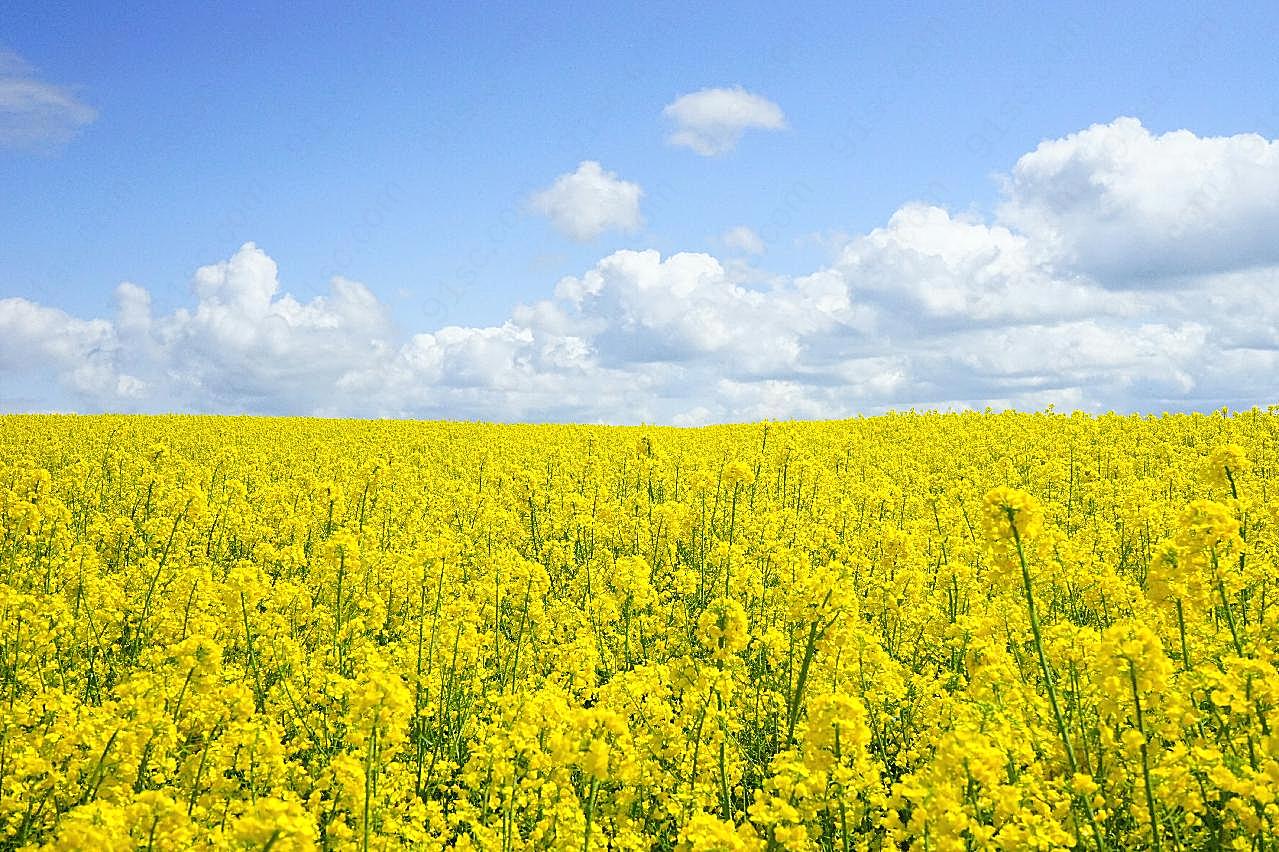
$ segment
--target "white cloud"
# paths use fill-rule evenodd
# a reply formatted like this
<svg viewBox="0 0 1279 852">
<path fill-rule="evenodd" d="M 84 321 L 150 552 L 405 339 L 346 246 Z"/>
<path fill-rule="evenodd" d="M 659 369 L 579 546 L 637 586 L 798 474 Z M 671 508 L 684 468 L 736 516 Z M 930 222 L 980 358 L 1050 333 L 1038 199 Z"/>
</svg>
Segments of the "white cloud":
<svg viewBox="0 0 1279 852">
<path fill-rule="evenodd" d="M 1117 287 L 1146 286 L 1182 276 L 1279 263 L 1279 143 L 1251 133 L 1224 137 L 1200 137 L 1184 129 L 1155 136 L 1135 118 L 1123 117 L 1059 139 L 1046 141 L 1019 159 L 1006 182 L 1007 197 L 999 217 L 1053 254 L 1058 264 L 1095 276 L 1102 283 Z"/>
<path fill-rule="evenodd" d="M 38 79 L 33 68 L 20 57 L 12 52 L 0 51 L 0 148 L 44 150 L 68 142 L 83 127 L 93 122 L 98 114 L 94 109 L 80 101 L 72 90 Z"/>
<path fill-rule="evenodd" d="M 114 323 L 104 319 L 84 320 L 72 317 L 60 310 L 39 305 L 22 298 L 0 299 L 0 377 L 9 374 L 29 379 L 35 374 L 47 375 L 78 397 L 93 405 L 101 405 L 121 397 L 134 398 L 141 394 L 142 384 L 137 378 L 122 371 L 117 366 L 120 344 Z"/>
<path fill-rule="evenodd" d="M 596 161 L 582 161 L 576 171 L 559 176 L 551 186 L 533 195 L 530 201 L 531 208 L 549 219 L 554 227 L 563 234 L 577 241 L 586 242 L 609 230 L 637 231 L 643 224 L 639 203 L 644 192 L 638 184 L 622 180 L 613 172 L 606 172 Z"/>
<path fill-rule="evenodd" d="M 331 293 L 303 303 L 288 294 L 279 295 L 276 262 L 250 242 L 227 261 L 199 268 L 192 283 L 198 303 L 193 311 L 181 310 L 154 323 L 153 342 L 159 348 L 170 384 L 194 406 L 206 398 L 221 398 L 225 405 L 285 409 L 309 405 L 352 366 L 374 358 L 394 346 L 395 335 L 385 309 L 364 285 L 338 277 L 330 283 Z"/>
<path fill-rule="evenodd" d="M 1131 325 L 1085 320 L 1001 329 L 986 329 L 960 335 L 963 344 L 954 362 L 971 370 L 977 380 L 1034 388 L 1061 385 L 1096 386 L 1111 383 L 1126 387 L 1140 381 L 1162 386 L 1169 395 L 1192 390 L 1195 383 L 1190 371 L 1203 353 L 1206 342 L 1206 329 L 1197 323 L 1182 321 L 1174 326 L 1154 321 Z"/>
<path fill-rule="evenodd" d="M 703 156 L 712 156 L 724 153 L 734 148 L 746 129 L 781 130 L 786 127 L 785 115 L 777 104 L 760 95 L 751 93 L 739 86 L 732 88 L 709 88 L 681 96 L 664 108 L 663 114 L 676 125 L 668 140 L 671 144 L 689 148 Z"/>
<path fill-rule="evenodd" d="M 1274 401 L 1272 377 L 1279 366 L 1279 261 L 1248 252 L 1247 234 L 1272 215 L 1266 198 L 1223 200 L 1214 210 L 1222 225 L 1202 221 L 1183 236 L 1197 265 L 1154 273 L 1172 247 L 1158 240 L 1157 223 L 1171 221 L 1159 181 L 1133 178 L 1134 173 L 1180 174 L 1187 170 L 1185 150 L 1222 152 L 1202 179 L 1229 186 L 1245 162 L 1253 183 L 1267 185 L 1271 145 L 1180 137 L 1172 146 L 1123 119 L 1085 131 L 1095 141 L 1116 133 L 1143 147 L 1143 162 L 1079 152 L 1093 144 L 1076 135 L 1044 144 L 1021 160 L 1007 186 L 1006 204 L 994 220 L 919 203 L 903 205 L 878 228 L 847 238 L 831 263 L 806 275 L 762 278 L 756 270 L 700 252 L 614 251 L 494 325 L 400 331 L 370 289 L 336 277 L 326 295 L 301 302 L 283 290 L 275 261 L 252 243 L 194 273 L 189 306 L 157 316 L 147 289 L 132 283 L 118 285 L 113 317 L 84 319 L 22 299 L 0 299 L 0 405 L 13 408 L 236 411 L 517 420 L 699 423 L 772 417 L 831 417 L 908 407 L 982 408 L 987 405 L 1132 410 L 1237 407 Z M 1088 237 L 1104 235 L 1106 210 L 1150 236 L 1089 255 Z M 1077 194 L 1080 187 L 1101 187 L 1091 196 Z M 1224 229 L 1218 242 L 1203 236 Z"/>
<path fill-rule="evenodd" d="M 1214 318 L 1214 331 L 1221 346 L 1242 349 L 1279 349 L 1279 275 L 1279 265 L 1202 276 L 1195 279 L 1192 286 L 1184 288 L 1169 297 L 1178 312 L 1191 316 L 1200 313 Z"/>
<path fill-rule="evenodd" d="M 836 331 L 855 335 L 869 322 L 864 313 L 853 306 L 845 283 L 834 276 L 818 275 L 783 281 L 768 289 L 748 288 L 735 279 L 716 258 L 706 254 L 682 253 L 662 259 L 657 251 L 620 251 L 608 256 L 580 278 L 565 278 L 556 288 L 556 302 L 537 306 L 543 312 L 555 312 L 564 318 L 555 328 L 576 328 L 591 335 L 601 362 L 612 365 L 711 363 L 723 375 L 767 375 L 799 368 L 806 338 Z"/>
<path fill-rule="evenodd" d="M 749 227 L 743 225 L 734 227 L 725 232 L 721 237 L 721 241 L 727 248 L 743 254 L 754 255 L 763 254 L 766 250 L 766 246 L 759 234 Z"/>
<path fill-rule="evenodd" d="M 875 294 L 878 304 L 893 311 L 905 322 L 955 325 L 1036 320 L 1049 317 L 1064 319 L 1095 314 L 1126 313 L 1135 310 L 1124 297 L 1102 291 L 1085 277 L 1054 272 L 1029 239 L 1002 226 L 990 225 L 971 217 L 952 217 L 945 209 L 913 202 L 896 211 L 885 226 L 850 241 L 842 251 L 836 267 L 864 293 Z"/>
</svg>

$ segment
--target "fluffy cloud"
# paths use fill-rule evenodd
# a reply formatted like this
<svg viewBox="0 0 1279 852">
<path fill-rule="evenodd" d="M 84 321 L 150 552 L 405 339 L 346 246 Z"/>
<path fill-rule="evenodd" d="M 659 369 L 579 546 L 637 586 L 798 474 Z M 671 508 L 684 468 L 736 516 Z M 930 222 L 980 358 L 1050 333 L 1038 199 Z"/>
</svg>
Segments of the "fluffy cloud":
<svg viewBox="0 0 1279 852">
<path fill-rule="evenodd" d="M 72 317 L 62 311 L 42 306 L 20 298 L 0 299 L 0 375 L 10 374 L 20 377 L 38 372 L 52 377 L 77 396 L 94 404 L 109 404 L 116 399 L 137 397 L 144 386 L 137 378 L 114 368 L 121 348 L 115 325 L 105 319 L 83 320 Z"/>
<path fill-rule="evenodd" d="M 316 390 L 333 384 L 354 365 L 376 357 L 394 343 L 394 335 L 384 308 L 364 285 L 338 277 L 331 282 L 331 293 L 302 304 L 289 294 L 280 295 L 276 263 L 250 242 L 227 261 L 198 269 L 192 284 L 198 303 L 193 311 L 181 310 L 157 323 L 153 337 L 171 381 L 182 397 L 193 401 L 221 398 L 223 404 L 283 410 L 312 405 Z"/>
<path fill-rule="evenodd" d="M 745 129 L 780 130 L 786 127 L 785 115 L 777 104 L 760 95 L 751 93 L 739 86 L 734 88 L 709 88 L 681 96 L 665 107 L 663 113 L 676 127 L 668 137 L 670 144 L 689 148 L 703 156 L 714 156 L 734 149 Z"/>
<path fill-rule="evenodd" d="M 638 184 L 622 180 L 613 172 L 606 172 L 597 161 L 582 161 L 576 171 L 559 176 L 551 186 L 533 195 L 529 202 L 532 209 L 548 218 L 553 226 L 563 234 L 576 241 L 587 242 L 609 230 L 636 231 L 644 224 L 639 208 L 643 191 Z"/>
<path fill-rule="evenodd" d="M 1196 219 L 1179 249 L 1164 242 L 1155 224 L 1173 221 L 1160 182 L 1135 175 L 1187 173 L 1187 150 L 1220 152 L 1201 180 L 1230 186 L 1243 168 L 1253 186 L 1271 186 L 1279 169 L 1269 158 L 1275 142 L 1203 139 L 1184 133 L 1153 137 L 1129 119 L 1044 144 L 1020 160 L 1007 180 L 1005 202 L 993 220 L 918 203 L 903 205 L 879 227 L 846 240 L 829 263 L 805 276 L 777 277 L 700 252 L 615 251 L 490 327 L 456 326 L 405 334 L 390 321 L 387 310 L 363 284 L 335 277 L 327 295 L 300 302 L 282 288 L 275 262 L 253 243 L 194 273 L 189 306 L 156 316 L 147 290 L 131 282 L 118 285 L 114 317 L 85 319 L 21 299 L 0 299 L 0 407 L 231 411 L 520 420 L 698 423 L 776 417 L 833 417 L 912 406 L 954 408 L 996 406 L 1153 410 L 1273 403 L 1272 377 L 1279 366 L 1279 261 L 1255 250 L 1249 235 L 1271 216 L 1268 199 L 1248 188 L 1210 208 L 1220 224 Z M 1089 242 L 1110 228 L 1114 216 L 1146 236 L 1102 250 Z M 1139 163 L 1098 141 L 1118 135 L 1146 148 Z M 1185 267 L 1169 266 L 1166 253 L 1185 251 Z"/>
<path fill-rule="evenodd" d="M 71 90 L 39 79 L 29 64 L 12 52 L 0 51 L 0 147 L 23 149 L 44 149 L 67 142 L 82 128 L 95 120 L 97 111 L 79 100 Z"/>
<path fill-rule="evenodd" d="M 275 262 L 250 242 L 227 261 L 199 268 L 191 281 L 197 304 L 165 316 L 153 317 L 149 292 L 127 281 L 116 289 L 116 318 L 81 320 L 19 298 L 0 301 L 0 371 L 49 375 L 71 391 L 84 406 L 95 408 L 284 412 L 318 410 L 330 388 L 356 364 L 375 359 L 395 343 L 385 310 L 365 286 L 339 278 L 333 280 L 331 294 L 302 304 L 287 294 L 280 295 Z"/>
<path fill-rule="evenodd" d="M 886 225 L 848 242 L 835 266 L 864 293 L 874 296 L 880 306 L 895 313 L 901 322 L 951 326 L 1071 318 L 1098 314 L 1125 313 L 1136 309 L 1125 298 L 1101 290 L 1085 277 L 1053 270 L 1036 245 L 1025 236 L 971 217 L 953 217 L 941 207 L 910 203 L 894 213 Z"/>
<path fill-rule="evenodd" d="M 767 376 L 800 368 L 805 339 L 838 329 L 854 331 L 865 324 L 865 317 L 852 306 L 846 284 L 828 277 L 816 276 L 783 281 L 768 289 L 753 289 L 733 279 L 717 259 L 707 254 L 679 253 L 663 260 L 657 251 L 616 251 L 579 278 L 568 277 L 557 284 L 555 301 L 538 306 L 542 316 L 557 317 L 546 331 L 575 328 L 591 336 L 598 359 L 606 365 L 631 367 L 656 363 L 712 365 L 714 374 Z"/>
<path fill-rule="evenodd" d="M 1058 263 L 1096 277 L 1101 283 L 1116 287 L 1150 286 L 1180 276 L 1233 270 L 1279 262 L 1279 143 L 1251 133 L 1224 137 L 1200 137 L 1184 129 L 1155 136 L 1134 118 L 1121 118 L 1109 124 L 1097 125 L 1061 139 L 1046 141 L 1019 159 L 1006 183 L 1007 200 L 1000 210 L 1000 218 L 1052 253 Z"/>
</svg>

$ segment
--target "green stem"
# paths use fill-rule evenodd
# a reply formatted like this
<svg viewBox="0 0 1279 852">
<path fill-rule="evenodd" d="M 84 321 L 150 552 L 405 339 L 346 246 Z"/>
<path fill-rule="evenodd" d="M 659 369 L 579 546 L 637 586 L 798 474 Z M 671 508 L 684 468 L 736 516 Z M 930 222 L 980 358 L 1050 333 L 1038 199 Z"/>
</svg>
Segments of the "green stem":
<svg viewBox="0 0 1279 852">
<path fill-rule="evenodd" d="M 583 852 L 589 852 L 589 844 L 592 826 L 595 805 L 598 788 L 598 779 L 592 777 L 587 805 L 585 813 L 585 822 L 583 844 Z"/>
<path fill-rule="evenodd" d="M 732 810 L 726 770 L 726 742 L 728 734 L 727 727 L 724 721 L 724 706 L 721 694 L 716 688 L 715 693 L 721 733 L 718 751 L 718 766 L 720 777 L 723 819 L 727 822 L 732 822 Z"/>
<path fill-rule="evenodd" d="M 1184 669 L 1189 670 L 1193 668 L 1188 650 L 1182 600 L 1178 597 L 1176 600 L 1176 608 Z"/>
<path fill-rule="evenodd" d="M 1134 661 L 1128 658 L 1130 679 L 1135 706 L 1138 731 L 1142 736 L 1142 741 L 1140 746 L 1145 794 L 1151 826 L 1152 845 L 1155 852 L 1160 852 L 1161 848 L 1159 827 L 1154 799 L 1149 765 L 1147 739 Z"/>
<path fill-rule="evenodd" d="M 1077 773 L 1077 761 L 1057 698 L 1052 674 L 1046 659 L 1030 575 L 1020 535 L 1015 522 L 1015 510 L 1005 507 L 1020 564 L 1024 589 L 1034 641 L 1051 708 L 1063 745 L 1072 777 Z M 1083 804 L 1099 852 L 1106 847 L 1090 803 L 1085 796 L 1077 795 L 1077 800 Z"/>
</svg>

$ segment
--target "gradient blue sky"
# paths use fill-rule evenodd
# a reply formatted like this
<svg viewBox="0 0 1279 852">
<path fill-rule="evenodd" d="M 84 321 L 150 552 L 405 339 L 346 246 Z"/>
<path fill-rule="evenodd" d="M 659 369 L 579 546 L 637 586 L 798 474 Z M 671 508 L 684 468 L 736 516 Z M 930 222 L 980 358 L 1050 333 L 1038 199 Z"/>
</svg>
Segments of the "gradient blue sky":
<svg viewBox="0 0 1279 852">
<path fill-rule="evenodd" d="M 112 316 L 116 285 L 127 280 L 149 290 L 157 316 L 189 304 L 195 268 L 227 259 L 250 240 L 279 264 L 279 285 L 302 301 L 327 292 L 335 274 L 367 285 L 405 337 L 451 324 L 478 328 L 501 325 L 516 305 L 549 298 L 558 279 L 583 274 L 618 249 L 725 254 L 720 235 L 733 226 L 750 226 L 768 245 L 745 277 L 801 276 L 827 267 L 846 241 L 882 226 L 905 203 L 921 202 L 991 221 L 1003 196 L 1000 178 L 1039 143 L 1132 115 L 1154 136 L 1184 128 L 1201 138 L 1253 133 L 1279 138 L 1279 13 L 1272 4 L 910 4 L 720 4 L 691 11 L 686 3 L 599 4 L 384 4 L 364 6 L 273 4 L 197 9 L 190 4 L 53 4 L 9 2 L 0 9 L 0 48 L 30 65 L 23 74 L 68 92 L 97 115 L 66 142 L 0 147 L 0 297 L 16 297 L 81 318 Z M 587 159 L 644 188 L 642 230 L 569 240 L 529 207 L 529 198 Z M 672 126 L 662 109 L 679 95 L 734 85 L 767 98 L 784 110 L 787 130 L 745 133 L 733 151 L 707 158 L 664 141 Z M 73 405 L 71 392 L 33 405 Z"/>
</svg>

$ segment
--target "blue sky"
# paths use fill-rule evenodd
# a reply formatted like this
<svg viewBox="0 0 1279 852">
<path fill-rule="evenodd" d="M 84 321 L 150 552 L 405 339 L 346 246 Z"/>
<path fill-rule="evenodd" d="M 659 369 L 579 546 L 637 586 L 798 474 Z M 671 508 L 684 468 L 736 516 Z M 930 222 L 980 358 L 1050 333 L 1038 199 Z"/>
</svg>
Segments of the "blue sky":
<svg viewBox="0 0 1279 852">
<path fill-rule="evenodd" d="M 249 241 L 278 266 L 277 298 L 287 292 L 303 304 L 329 293 L 334 275 L 362 283 L 390 323 L 372 336 L 395 348 L 442 327 L 547 329 L 517 317 L 517 307 L 551 299 L 559 280 L 580 278 L 618 251 L 694 252 L 721 261 L 726 286 L 764 292 L 846 264 L 849 247 L 915 201 L 1037 239 L 1027 219 L 999 218 L 1010 197 L 1005 178 L 1037 145 L 1131 116 L 1154 138 L 1185 128 L 1199 140 L 1278 136 L 1279 14 L 1263 3 L 1206 10 L 1193 4 L 1081 5 L 1027 9 L 1021 4 L 951 5 L 737 4 L 692 11 L 680 2 L 628 7 L 452 4 L 428 12 L 409 4 L 376 10 L 323 5 L 194 11 L 170 4 L 50 10 L 46 4 L 9 3 L 0 12 L 0 42 L 10 78 L 45 86 L 93 113 L 67 129 L 0 145 L 0 295 L 84 322 L 118 323 L 120 282 L 146 289 L 155 318 L 198 309 L 192 283 L 197 268 L 230 260 Z M 36 365 L 0 352 L 0 406 L 322 412 L 326 392 L 294 393 L 353 373 L 354 362 L 321 377 L 292 372 L 264 378 L 248 396 L 206 394 L 218 376 L 205 374 L 177 390 L 158 378 L 173 366 L 144 358 L 112 328 L 110 376 L 132 375 L 150 389 L 122 399 L 94 394 L 63 365 L 43 392 Z M 836 414 L 894 404 L 950 402 L 941 377 L 926 378 L 918 352 L 904 349 L 910 390 L 811 404 L 803 389 L 836 383 L 830 363 L 762 367 L 739 378 L 776 403 L 674 401 L 668 384 L 656 383 L 637 411 L 662 420 Z M 587 161 L 641 189 L 636 221 L 580 240 L 563 234 L 531 200 Z M 784 129 L 746 128 L 731 149 L 709 157 L 668 140 L 677 123 L 663 111 L 679 97 L 708 89 L 739 91 L 766 100 L 784 114 Z M 1155 407 L 1251 400 L 1256 388 L 1194 380 L 1181 397 L 1167 390 L 1087 393 L 1099 381 L 1056 377 L 1031 386 L 1033 398 L 1002 387 L 967 389 L 953 400 L 1040 403 L 1058 389 L 1065 404 Z M 602 409 L 541 403 L 503 407 L 500 381 L 481 390 L 459 370 L 424 380 L 464 391 L 464 401 L 426 398 L 404 408 L 387 408 L 388 390 L 368 391 L 377 411 L 522 419 L 628 419 L 633 399 Z M 872 333 L 844 316 L 837 323 L 862 335 L 857 341 L 795 339 L 804 352 L 845 348 L 855 359 L 894 353 L 901 340 L 881 321 Z M 634 363 L 713 379 L 728 375 L 701 357 L 678 358 L 660 341 Z M 619 330 L 581 335 L 600 369 L 621 369 L 607 354 L 638 320 L 632 314 Z M 1118 310 L 1126 323 L 1170 320 L 1178 307 L 1171 301 Z M 735 253 L 723 236 L 734 227 L 750 228 L 766 251 Z M 1106 293 L 1145 285 L 1102 280 L 1096 268 L 1069 269 Z M 37 326 L 27 313 L 8 328 L 75 338 L 70 326 Z M 1258 267 L 1251 254 L 1244 260 L 1206 262 L 1207 273 Z M 1243 226 L 1217 204 L 1205 229 Z M 760 382 L 799 382 L 799 397 Z M 1268 176 L 1269 153 L 1244 152 Z M 1218 186 L 1191 168 L 1175 174 Z M 366 407 L 356 393 L 342 411 Z M 697 353 L 724 352 L 703 340 Z M 10 123 L 31 118 L 11 108 Z"/>
</svg>

